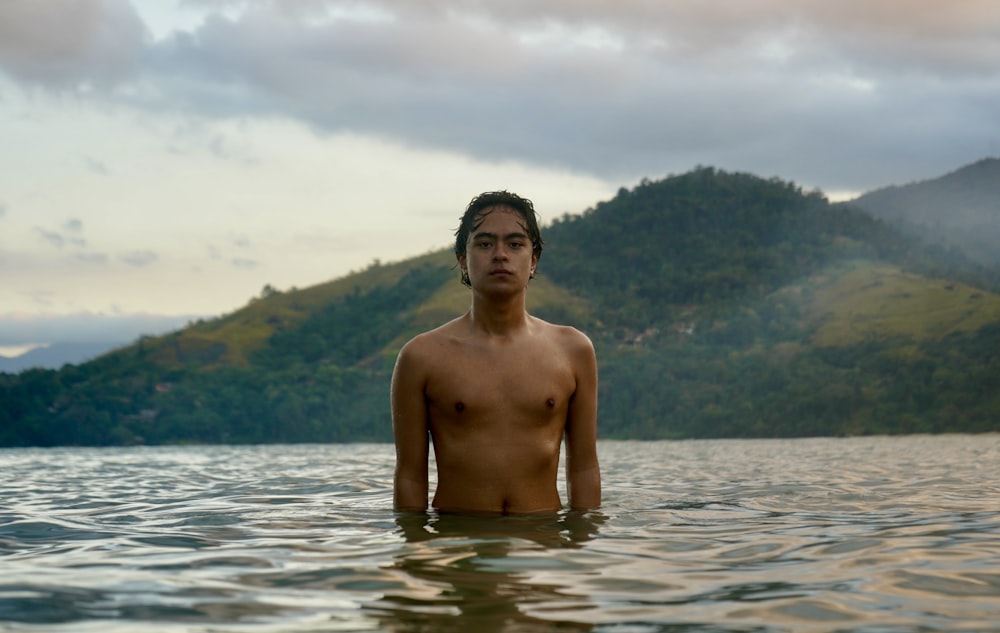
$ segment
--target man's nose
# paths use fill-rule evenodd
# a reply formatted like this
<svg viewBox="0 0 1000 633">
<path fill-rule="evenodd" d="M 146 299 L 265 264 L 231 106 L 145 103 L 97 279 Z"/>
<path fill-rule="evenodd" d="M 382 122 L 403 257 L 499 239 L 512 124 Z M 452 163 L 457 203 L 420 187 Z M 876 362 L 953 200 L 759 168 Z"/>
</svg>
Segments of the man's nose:
<svg viewBox="0 0 1000 633">
<path fill-rule="evenodd" d="M 507 260 L 508 256 L 506 247 L 502 244 L 497 244 L 494 250 L 494 260 Z"/>
</svg>

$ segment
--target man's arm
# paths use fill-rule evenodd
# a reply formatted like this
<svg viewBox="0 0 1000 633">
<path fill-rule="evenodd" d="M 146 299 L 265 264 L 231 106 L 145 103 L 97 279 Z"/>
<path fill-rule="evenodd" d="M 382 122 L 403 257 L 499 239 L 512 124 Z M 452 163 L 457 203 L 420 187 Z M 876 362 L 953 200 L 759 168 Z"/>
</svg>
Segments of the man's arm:
<svg viewBox="0 0 1000 633">
<path fill-rule="evenodd" d="M 595 509 L 601 505 L 601 478 L 596 447 L 597 434 L 598 376 L 596 356 L 591 341 L 581 333 L 574 331 L 573 360 L 577 381 L 576 389 L 569 406 L 565 431 L 566 445 L 566 475 L 570 508 L 578 510 Z"/>
<path fill-rule="evenodd" d="M 391 382 L 391 413 L 396 455 L 394 479 L 394 507 L 398 510 L 425 510 L 427 506 L 428 488 L 428 460 L 429 444 L 426 400 L 424 393 L 424 371 L 415 353 L 412 342 L 403 347 L 398 355 Z"/>
</svg>

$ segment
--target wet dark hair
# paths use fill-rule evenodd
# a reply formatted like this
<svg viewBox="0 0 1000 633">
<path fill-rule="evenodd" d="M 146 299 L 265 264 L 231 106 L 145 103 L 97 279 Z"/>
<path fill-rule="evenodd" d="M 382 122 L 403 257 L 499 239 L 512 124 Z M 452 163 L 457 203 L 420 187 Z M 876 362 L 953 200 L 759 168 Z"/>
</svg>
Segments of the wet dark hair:
<svg viewBox="0 0 1000 633">
<path fill-rule="evenodd" d="M 504 190 L 483 193 L 473 198 L 467 207 L 459 226 L 455 233 L 455 252 L 456 256 L 466 255 L 469 237 L 482 223 L 487 211 L 495 207 L 508 207 L 520 215 L 524 223 L 524 227 L 532 244 L 533 255 L 540 258 L 544 245 L 539 228 L 537 215 L 531 200 Z M 471 286 L 467 273 L 463 271 L 462 276 L 462 283 L 467 286 Z"/>
</svg>

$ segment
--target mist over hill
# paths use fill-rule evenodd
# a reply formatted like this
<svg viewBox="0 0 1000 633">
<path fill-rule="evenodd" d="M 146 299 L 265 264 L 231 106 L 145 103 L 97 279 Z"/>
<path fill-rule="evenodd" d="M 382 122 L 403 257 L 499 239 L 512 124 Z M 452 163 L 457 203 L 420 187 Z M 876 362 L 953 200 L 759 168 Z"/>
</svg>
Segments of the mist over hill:
<svg viewBox="0 0 1000 633">
<path fill-rule="evenodd" d="M 600 436 L 621 438 L 756 437 L 1000 430 L 1000 378 L 995 351 L 1000 343 L 1000 275 L 956 252 L 914 239 L 855 205 L 831 205 L 822 195 L 781 180 L 701 168 L 641 184 L 576 215 L 560 218 L 545 229 L 546 247 L 528 294 L 529 311 L 543 318 L 577 326 L 592 336 L 600 363 Z M 389 441 L 388 386 L 395 354 L 407 339 L 468 309 L 468 290 L 459 283 L 452 253 L 445 249 L 401 262 L 379 265 L 314 287 L 282 292 L 268 286 L 244 308 L 160 337 L 149 337 L 83 365 L 0 375 L 0 445 L 117 444 Z"/>
<path fill-rule="evenodd" d="M 910 234 L 918 236 L 932 243 L 938 243 L 958 248 L 979 262 L 991 266 L 1000 266 L 1000 158 L 987 158 L 940 177 L 901 186 L 889 186 L 864 194 L 852 203 L 893 224 Z"/>
</svg>

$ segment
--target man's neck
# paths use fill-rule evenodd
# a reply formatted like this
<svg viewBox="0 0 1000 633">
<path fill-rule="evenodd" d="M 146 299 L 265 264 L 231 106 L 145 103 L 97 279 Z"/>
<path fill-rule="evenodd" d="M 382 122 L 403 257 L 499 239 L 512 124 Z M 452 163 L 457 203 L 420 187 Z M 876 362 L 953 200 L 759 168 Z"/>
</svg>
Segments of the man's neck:
<svg viewBox="0 0 1000 633">
<path fill-rule="evenodd" d="M 506 297 L 485 297 L 474 293 L 469 314 L 472 325 L 477 329 L 489 335 L 501 336 L 510 335 L 525 327 L 528 322 L 528 315 L 525 302 L 525 293 L 520 293 Z"/>
</svg>

